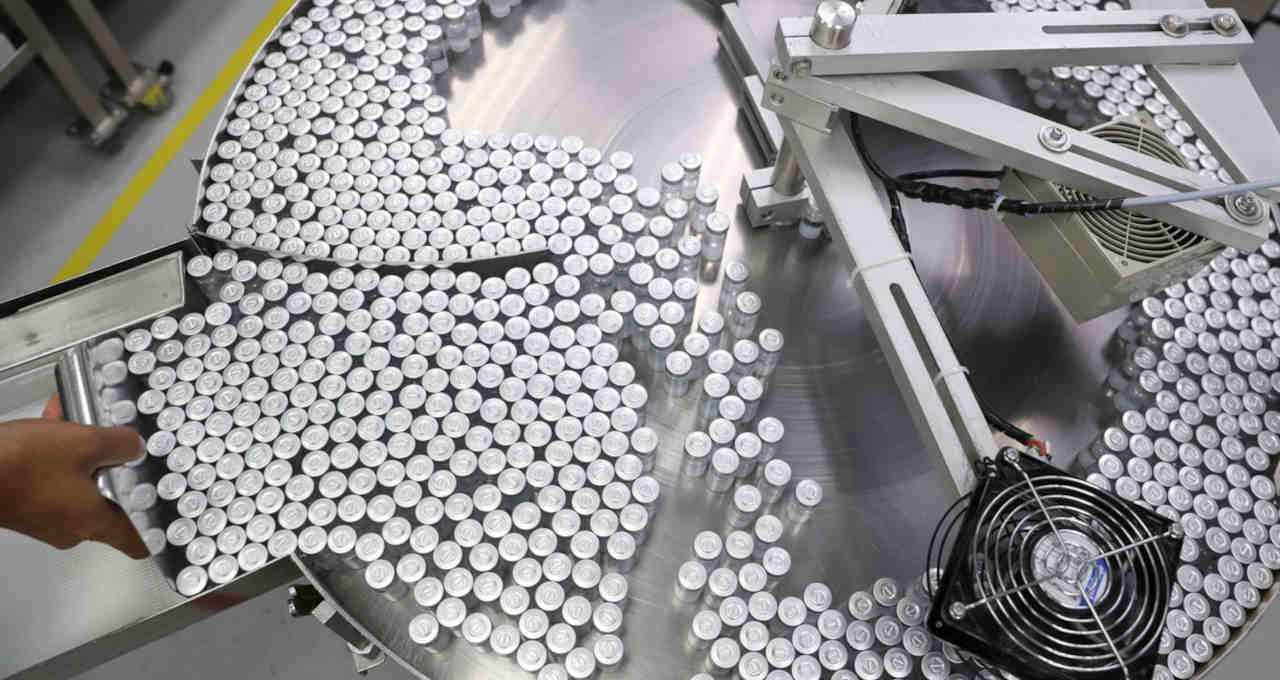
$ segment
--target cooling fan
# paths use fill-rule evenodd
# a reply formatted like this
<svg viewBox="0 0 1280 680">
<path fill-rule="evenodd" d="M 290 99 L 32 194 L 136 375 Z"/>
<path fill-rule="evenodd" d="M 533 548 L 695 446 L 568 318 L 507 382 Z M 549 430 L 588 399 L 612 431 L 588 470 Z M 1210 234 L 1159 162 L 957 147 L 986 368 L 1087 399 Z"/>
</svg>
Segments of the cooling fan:
<svg viewBox="0 0 1280 680">
<path fill-rule="evenodd" d="M 1225 246 L 1167 223 L 1124 210 L 1077 213 L 1061 213 L 1021 216 L 1005 213 L 1001 217 L 1064 306 L 1079 321 L 1088 320 L 1190 276 Z M 1085 130 L 1093 136 L 1184 169 L 1186 161 L 1155 126 L 1139 117 L 1125 117 Z M 1011 169 L 1002 181 L 1001 192 L 1011 198 L 1030 201 L 1081 201 L 1095 198 L 1086 193 Z"/>
<path fill-rule="evenodd" d="M 939 566 L 948 553 L 940 585 L 935 592 L 929 623 L 935 635 L 1022 680 L 1145 679 L 1152 674 L 1178 559 L 1181 531 L 1165 518 L 1009 448 L 993 461 L 983 461 L 978 489 L 946 514 L 930 547 L 930 566 Z"/>
</svg>

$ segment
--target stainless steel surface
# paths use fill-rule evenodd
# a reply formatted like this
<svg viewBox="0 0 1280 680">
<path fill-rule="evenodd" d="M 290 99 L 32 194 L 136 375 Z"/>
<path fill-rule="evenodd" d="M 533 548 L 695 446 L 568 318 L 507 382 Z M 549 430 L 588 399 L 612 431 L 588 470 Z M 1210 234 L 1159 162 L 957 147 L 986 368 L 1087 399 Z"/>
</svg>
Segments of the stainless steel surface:
<svg viewBox="0 0 1280 680">
<path fill-rule="evenodd" d="M 92 369 L 85 344 L 82 343 L 60 352 L 54 371 L 58 394 L 61 401 L 64 415 L 69 422 L 87 425 L 100 425 L 101 421 L 98 403 L 91 384 L 92 378 Z"/>
<path fill-rule="evenodd" d="M 766 297 L 763 323 L 778 326 L 793 335 L 761 412 L 784 415 L 789 427 L 780 455 L 828 486 L 828 500 L 792 540 L 805 558 L 798 571 L 814 573 L 836 589 L 836 599 L 881 571 L 905 575 L 919 571 L 911 546 L 920 545 L 947 495 L 945 479 L 923 454 L 883 369 L 874 364 L 876 351 L 851 295 L 838 287 L 821 287 L 811 308 L 790 304 L 797 286 L 813 288 L 815 281 L 842 281 L 845 273 L 834 253 L 782 231 L 745 235 L 735 227 L 729 251 L 740 252 L 744 236 L 752 242 L 750 254 L 756 270 L 768 273 L 757 288 Z M 1056 329 L 1034 345 L 1046 353 L 1030 358 L 1042 368 L 1002 380 L 1000 406 L 1016 417 L 1017 411 L 1061 414 L 1061 393 L 1034 389 L 1037 378 L 1074 385 L 1083 396 L 1100 380 L 1100 340 L 1056 332 L 1071 327 L 1017 257 L 999 226 L 967 215 L 959 225 L 965 236 L 921 247 L 923 259 L 939 269 L 931 277 L 924 265 L 926 285 L 942 280 L 942 305 L 973 305 L 1001 311 L 982 320 L 1015 326 L 1032 318 L 1036 327 Z M 690 674 L 697 660 L 661 653 L 677 648 L 681 630 L 690 613 L 669 606 L 676 566 L 688 556 L 683 543 L 671 542 L 669 537 L 718 526 L 725 501 L 701 494 L 698 480 L 681 479 L 677 473 L 683 433 L 690 429 L 691 409 L 675 400 L 651 407 L 649 417 L 663 435 L 656 474 L 668 485 L 658 506 L 652 543 L 641 551 L 638 569 L 633 572 L 624 641 L 628 651 L 622 672 L 640 677 Z M 316 570 L 337 599 L 393 648 L 408 646 L 406 621 L 386 621 L 417 610 L 404 600 L 392 606 L 367 591 L 359 572 Z M 671 144 L 665 156 L 641 154 L 656 182 L 656 164 L 709 138 L 734 139 L 732 107 L 721 116 L 690 117 L 698 122 L 679 129 L 685 139 L 646 144 L 642 135 L 623 148 L 641 150 Z M 709 60 L 672 50 L 661 55 L 663 67 L 712 92 L 724 88 Z M 478 664 L 463 650 L 460 658 L 416 666 L 440 668 L 439 678 L 514 672 L 514 666 L 486 653 Z M 711 36 L 692 7 L 658 8 L 662 27 L 694 45 Z M 506 130 L 563 123 L 570 132 L 598 123 L 598 117 L 564 110 L 526 118 L 526 111 L 512 112 Z M 703 176 L 730 188 L 747 162 L 740 148 L 724 142 L 714 148 L 734 170 L 726 172 L 708 162 Z M 556 59 L 554 50 L 540 41 L 528 43 L 555 73 L 535 71 L 527 76 L 552 88 L 579 57 Z M 602 19 L 600 6 L 588 10 L 560 6 L 554 19 L 578 35 Z M 989 369 L 1004 363 L 1013 344 L 970 336 L 967 346 L 981 345 Z M 969 268 L 976 249 L 971 237 L 1008 260 L 997 276 L 988 269 Z M 1068 450 L 1081 446 L 1095 428 L 1087 422 L 1037 428 L 1038 433 L 1067 431 Z M 613 26 L 626 26 L 651 19 L 639 7 L 608 7 Z M 972 288 L 956 293 L 949 284 L 985 277 L 997 295 L 975 299 Z M 628 98 L 605 113 L 624 116 L 633 107 L 644 107 L 645 99 Z M 954 160 L 955 153 L 918 152 L 902 169 L 914 168 L 921 158 Z M 933 226 L 956 218 L 952 213 L 924 210 Z M 850 518 L 882 517 L 886 509 L 903 520 L 898 524 Z M 483 62 L 485 66 L 510 66 L 495 50 Z M 839 533 L 850 540 L 828 546 L 820 537 Z M 783 585 L 795 595 L 813 576 Z M 1075 350 L 1052 354 L 1053 344 L 1070 342 Z M 586 73 L 597 73 L 604 64 L 578 64 Z M 714 295 L 714 286 L 703 294 L 703 309 Z M 875 449 L 857 459 L 851 453 L 864 447 Z M 857 491 L 831 499 L 833 489 Z M 665 90 L 640 90 L 660 99 Z M 641 41 L 635 49 L 652 49 L 650 41 Z M 555 2 L 525 6 L 528 12 Z M 506 36 L 518 47 L 522 36 Z M 620 49 L 616 35 L 608 45 Z M 594 101 L 598 91 L 582 93 Z"/>
<path fill-rule="evenodd" d="M 87 339 L 128 327 L 153 316 L 181 307 L 185 301 L 181 255 L 175 252 L 117 274 L 88 286 L 39 302 L 8 316 L 0 327 L 0 379 L 56 359 L 56 353 Z"/>
<path fill-rule="evenodd" d="M 994 68 L 1016 64 L 1024 67 L 1103 63 L 1187 63 L 1234 64 L 1253 41 L 1245 30 L 1227 38 L 1212 29 L 1205 20 L 1211 15 L 1210 11 L 1156 9 L 1107 12 L 1053 12 L 936 14 L 861 14 L 853 25 L 849 45 L 833 49 L 824 48 L 811 37 L 813 16 L 783 19 L 775 36 L 783 68 L 792 69 L 798 60 L 807 59 L 813 75 L 920 72 Z M 1156 29 L 1161 20 L 1172 13 L 1194 28 L 1183 37 L 1172 37 Z M 1235 10 L 1215 11 L 1237 18 Z"/>
<path fill-rule="evenodd" d="M 826 499 L 802 530 L 782 540 L 797 557 L 779 592 L 798 595 L 804 583 L 820 580 L 831 586 L 838 602 L 883 573 L 918 574 L 927 535 L 950 495 L 948 478 L 922 449 L 855 295 L 845 283 L 848 271 L 831 244 L 798 240 L 790 229 L 749 232 L 737 224 L 731 231 L 724 261 L 746 256 L 760 282 L 751 287 L 765 299 L 759 325 L 778 328 L 790 336 L 759 413 L 779 416 L 787 427 L 777 455 L 792 464 L 796 478 L 812 477 L 825 486 Z M 682 3 L 599 3 L 589 6 L 540 1 L 512 11 L 520 26 L 503 24 L 485 40 L 484 59 L 464 56 L 450 85 L 451 119 L 473 129 L 569 131 L 605 148 L 635 151 L 641 184 L 657 185 L 659 167 L 689 148 L 703 151 L 703 179 L 720 187 L 721 210 L 732 210 L 738 174 L 752 164 L 726 76 L 714 60 L 715 22 L 709 13 Z M 1059 407 L 1062 390 L 1089 398 L 1104 374 L 1101 347 L 1116 318 L 1078 329 L 1057 306 L 1003 228 L 984 216 L 908 204 L 909 221 L 942 236 L 920 243 L 916 261 L 944 324 L 980 387 L 985 385 L 992 404 L 1070 452 L 1094 435 L 1090 407 L 1068 412 Z M 681 652 L 692 611 L 672 607 L 675 575 L 696 532 L 719 528 L 731 496 L 706 494 L 704 480 L 680 476 L 684 436 L 695 427 L 690 401 L 668 400 L 653 383 L 647 422 L 661 435 L 654 473 L 665 486 L 631 581 L 623 638 L 628 651 L 620 672 L 629 677 L 679 677 L 693 674 L 702 661 Z M 500 677 L 519 673 L 513 663 L 463 645 L 439 658 L 409 643 L 407 622 L 419 610 L 403 601 L 393 605 L 371 596 L 358 576 L 322 558 L 308 565 L 337 601 L 389 649 L 430 677 Z M 872 146 L 896 170 L 972 162 L 959 154 L 874 127 Z M 808 1 L 782 5 L 744 4 L 744 11 L 758 33 L 766 35 L 778 14 L 811 12 Z M 493 106 L 492 91 L 513 81 L 511 106 Z M 710 310 L 718 297 L 717 284 L 705 285 L 697 312 Z M 1011 356 L 1019 356 L 1024 370 L 1005 376 L 997 370 Z M 584 58 L 602 52 L 619 56 L 608 60 Z M 822 537 L 839 534 L 847 540 L 823 542 Z M 571 102 L 591 102 L 590 113 Z"/>
</svg>

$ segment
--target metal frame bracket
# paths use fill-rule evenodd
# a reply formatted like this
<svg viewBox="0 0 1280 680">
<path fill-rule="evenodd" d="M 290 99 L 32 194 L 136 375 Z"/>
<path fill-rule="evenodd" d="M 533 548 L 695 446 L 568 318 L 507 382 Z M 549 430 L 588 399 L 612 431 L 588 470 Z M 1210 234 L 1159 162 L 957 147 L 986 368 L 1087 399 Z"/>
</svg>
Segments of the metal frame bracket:
<svg viewBox="0 0 1280 680">
<path fill-rule="evenodd" d="M 938 455 L 956 488 L 964 492 L 972 488 L 976 480 L 972 462 L 981 457 L 995 456 L 996 444 L 964 372 L 906 253 L 890 227 L 885 207 L 843 124 L 835 126 L 829 136 L 782 119 L 788 145 L 808 180 L 814 199 L 826 217 L 827 230 L 849 255 L 853 267 L 852 281 L 925 446 Z"/>
<path fill-rule="evenodd" d="M 1084 133 L 1072 132 L 1068 148 L 1050 148 L 1041 139 L 1041 131 L 1058 123 L 920 74 L 896 74 L 817 77 L 793 75 L 768 82 L 766 90 L 782 93 L 786 103 L 798 97 L 816 99 L 1027 172 L 1099 196 L 1147 196 L 1219 187 L 1219 182 Z M 1199 200 L 1141 207 L 1135 212 L 1172 224 L 1215 241 L 1244 250 L 1253 250 L 1268 236 L 1269 224 L 1248 224 L 1235 220 L 1217 201 Z M 1280 197 L 1277 188 L 1258 192 L 1272 201 Z M 1280 135 L 1271 142 L 1280 148 Z M 1264 139 L 1256 143 L 1272 148 Z"/>
<path fill-rule="evenodd" d="M 922 72 L 1079 64 L 1143 63 L 1234 64 L 1254 42 L 1234 9 L 1225 8 L 1203 9 L 1159 9 L 1100 12 L 1078 12 L 879 14 L 860 12 L 852 26 L 849 46 L 835 50 L 822 47 L 811 38 L 812 17 L 790 17 L 779 20 L 775 38 L 780 62 L 790 71 L 819 75 Z M 1234 32 L 1222 26 L 1236 26 Z"/>
<path fill-rule="evenodd" d="M 750 171 L 744 174 L 740 189 L 744 210 L 752 227 L 758 228 L 773 224 L 783 224 L 795 222 L 801 219 L 809 203 L 811 195 L 807 187 L 794 196 L 787 196 L 777 191 L 773 185 L 774 167 L 767 167 Z"/>
<path fill-rule="evenodd" d="M 838 106 L 786 87 L 785 83 L 789 77 L 779 64 L 771 68 L 768 81 L 764 83 L 764 97 L 761 103 L 763 107 L 774 112 L 778 115 L 826 134 L 830 133 L 833 118 L 839 110 Z"/>
</svg>

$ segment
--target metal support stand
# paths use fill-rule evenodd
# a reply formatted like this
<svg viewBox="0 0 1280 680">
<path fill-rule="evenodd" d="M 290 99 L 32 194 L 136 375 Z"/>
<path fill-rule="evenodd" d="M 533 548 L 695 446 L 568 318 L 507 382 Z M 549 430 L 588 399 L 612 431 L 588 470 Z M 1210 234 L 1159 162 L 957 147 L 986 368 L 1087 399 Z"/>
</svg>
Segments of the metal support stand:
<svg viewBox="0 0 1280 680">
<path fill-rule="evenodd" d="M 995 455 L 997 448 L 975 396 L 909 259 L 889 224 L 888 214 L 844 126 L 836 126 L 829 136 L 782 118 L 782 126 L 809 183 L 814 199 L 827 218 L 827 231 L 850 254 L 853 283 L 925 445 L 940 457 L 958 490 L 968 491 L 975 483 L 972 460 Z"/>
<path fill-rule="evenodd" d="M 805 177 L 788 141 L 784 137 L 780 143 L 774 167 L 753 171 L 744 175 L 740 191 L 748 221 L 754 228 L 773 224 L 791 224 L 801 219 L 810 203 L 810 194 L 805 188 Z"/>
<path fill-rule="evenodd" d="M 12 19 L 22 33 L 26 41 L 0 72 L 0 87 L 5 86 L 14 75 L 38 56 L 45 62 L 54 78 L 81 116 L 86 136 L 92 145 L 101 146 L 119 131 L 131 110 L 141 108 L 153 114 L 169 109 L 171 102 L 169 87 L 173 66 L 166 61 L 154 69 L 140 69 L 135 65 L 90 0 L 67 0 L 70 6 L 91 38 L 106 64 L 123 86 L 115 105 L 104 104 L 98 94 L 87 83 L 27 0 L 0 0 L 0 9 Z"/>
<path fill-rule="evenodd" d="M 0 0 L 0 8 L 6 12 L 24 35 L 28 46 L 45 62 L 53 76 L 89 127 L 89 140 L 95 146 L 104 142 L 114 134 L 127 116 L 127 110 L 120 108 L 109 110 L 100 103 L 96 94 L 86 83 L 75 66 L 26 0 Z"/>
<path fill-rule="evenodd" d="M 784 139 L 778 153 L 773 172 L 773 178 L 772 187 L 776 192 L 785 197 L 793 197 L 798 195 L 804 187 L 805 178 L 790 144 Z"/>
<path fill-rule="evenodd" d="M 126 52 L 91 0 L 68 0 L 69 5 L 77 16 L 108 66 L 112 70 L 123 87 L 123 95 L 120 103 L 127 108 L 132 109 L 141 106 L 153 113 L 168 110 L 170 103 L 168 88 L 173 67 L 165 62 L 155 69 L 139 69 Z"/>
<path fill-rule="evenodd" d="M 288 605 L 290 615 L 297 618 L 308 616 L 313 617 L 344 641 L 351 652 L 356 673 L 362 676 L 387 661 L 385 654 L 359 631 L 327 600 L 311 585 L 296 585 L 290 587 Z"/>
<path fill-rule="evenodd" d="M 750 171 L 744 175 L 740 190 L 744 211 L 750 225 L 757 228 L 773 224 L 788 224 L 796 222 L 802 218 L 810 199 L 810 191 L 804 187 L 802 174 L 798 192 L 788 195 L 782 193 L 775 188 L 776 169 L 771 167 Z"/>
<path fill-rule="evenodd" d="M 1280 137 L 1236 61 L 1252 42 L 1232 10 L 1207 10 L 1199 0 L 1135 0 L 1134 10 L 1101 13 L 955 14 L 897 15 L 892 0 L 867 0 L 855 9 L 851 2 L 823 0 L 813 16 L 780 18 L 776 35 L 779 63 L 765 68 L 745 23 L 727 6 L 721 43 L 737 65 L 751 64 L 765 81 L 764 95 L 747 106 L 749 120 L 762 120 L 774 112 L 786 137 L 777 144 L 776 166 L 746 173 L 741 190 L 746 213 L 753 227 L 797 218 L 810 194 L 826 217 L 828 232 L 852 257 L 855 286 L 924 442 L 940 455 L 958 488 L 967 492 L 973 481 L 970 459 L 996 454 L 994 442 L 979 405 L 912 267 L 844 124 L 846 115 L 864 115 L 1097 196 L 1154 195 L 1209 188 L 1215 181 L 917 73 L 923 71 L 1076 63 L 1145 63 L 1174 99 L 1206 114 L 1188 119 L 1243 179 L 1275 176 L 1280 165 Z M 1270 231 L 1265 214 L 1233 212 L 1216 201 L 1200 200 L 1140 207 L 1135 211 L 1241 250 L 1258 246 Z M 1264 199 L 1278 200 L 1280 191 L 1259 191 Z M 1164 2 L 1177 8 L 1151 8 Z"/>
</svg>

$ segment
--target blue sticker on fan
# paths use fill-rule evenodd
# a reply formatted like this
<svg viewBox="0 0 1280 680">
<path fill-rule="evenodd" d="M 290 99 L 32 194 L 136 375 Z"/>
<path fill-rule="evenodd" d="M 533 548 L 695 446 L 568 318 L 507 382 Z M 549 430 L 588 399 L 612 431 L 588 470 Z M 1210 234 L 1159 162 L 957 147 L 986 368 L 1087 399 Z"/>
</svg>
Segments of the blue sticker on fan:
<svg viewBox="0 0 1280 680">
<path fill-rule="evenodd" d="M 1108 580 L 1109 570 L 1105 559 L 1097 559 L 1090 571 L 1089 577 L 1082 590 L 1082 596 L 1079 601 L 1079 606 L 1086 606 L 1096 602 L 1104 590 Z"/>
</svg>

